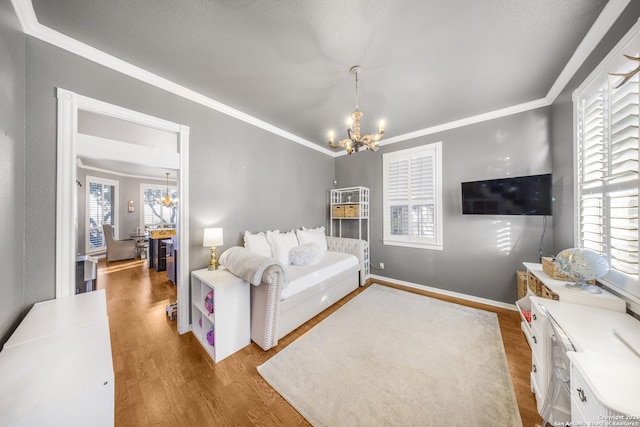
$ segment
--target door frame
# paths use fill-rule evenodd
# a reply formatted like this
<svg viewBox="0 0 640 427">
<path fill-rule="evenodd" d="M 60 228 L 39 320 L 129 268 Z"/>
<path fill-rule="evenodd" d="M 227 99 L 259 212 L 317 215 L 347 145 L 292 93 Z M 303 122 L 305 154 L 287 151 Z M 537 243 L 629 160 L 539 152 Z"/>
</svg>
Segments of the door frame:
<svg viewBox="0 0 640 427">
<path fill-rule="evenodd" d="M 182 334 L 190 331 L 189 316 L 189 218 L 188 214 L 189 198 L 189 127 L 171 122 L 81 95 L 58 87 L 56 91 L 58 112 L 57 122 L 57 180 L 56 215 L 56 298 L 75 294 L 76 248 L 77 205 L 76 188 L 76 150 L 78 123 L 78 111 L 81 110 L 116 118 L 149 127 L 176 134 L 178 138 L 179 167 L 178 172 L 178 190 L 179 198 L 177 232 L 178 237 L 179 257 L 177 276 L 177 298 L 178 308 L 177 327 L 178 333 Z"/>
</svg>

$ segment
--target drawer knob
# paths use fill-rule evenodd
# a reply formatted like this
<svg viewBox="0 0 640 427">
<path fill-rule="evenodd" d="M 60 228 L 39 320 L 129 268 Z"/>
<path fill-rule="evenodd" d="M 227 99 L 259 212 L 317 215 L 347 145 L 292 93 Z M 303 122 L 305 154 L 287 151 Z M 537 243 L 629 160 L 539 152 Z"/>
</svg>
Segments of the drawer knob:
<svg viewBox="0 0 640 427">
<path fill-rule="evenodd" d="M 535 373 L 537 372 L 537 368 L 535 364 L 533 364 L 532 367 L 533 372 Z"/>
<path fill-rule="evenodd" d="M 587 398 L 585 394 L 583 389 L 579 388 L 577 388 L 578 395 L 582 403 L 587 401 Z"/>
<path fill-rule="evenodd" d="M 533 314 L 532 317 L 534 321 L 538 319 L 537 318 L 536 314 Z"/>
<path fill-rule="evenodd" d="M 536 336 L 532 336 L 532 338 L 535 344 L 537 344 L 537 340 Z"/>
</svg>

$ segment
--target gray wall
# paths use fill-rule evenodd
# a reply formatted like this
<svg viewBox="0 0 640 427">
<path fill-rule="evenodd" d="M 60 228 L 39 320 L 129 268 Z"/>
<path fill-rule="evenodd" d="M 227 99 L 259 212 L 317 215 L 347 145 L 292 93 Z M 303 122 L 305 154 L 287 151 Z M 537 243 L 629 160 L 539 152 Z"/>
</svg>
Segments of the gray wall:
<svg viewBox="0 0 640 427">
<path fill-rule="evenodd" d="M 574 246 L 574 186 L 573 163 L 573 113 L 572 92 L 580 85 L 627 32 L 637 21 L 640 14 L 640 1 L 632 1 L 615 24 L 551 106 L 552 159 L 554 180 L 554 195 L 558 201 L 554 215 L 554 247 L 556 253 Z"/>
<path fill-rule="evenodd" d="M 2 154 L 0 158 L 0 233 L 2 240 L 0 247 L 0 260 L 2 260 L 2 282 L 0 286 L 0 348 L 4 343 L 27 307 L 24 297 L 24 207 L 25 192 L 24 188 L 25 176 L 24 168 L 25 122 L 24 106 L 25 100 L 25 37 L 21 31 L 9 0 L 0 0 L 0 150 Z"/>
<path fill-rule="evenodd" d="M 136 232 L 136 228 L 141 226 L 141 219 L 140 186 L 142 183 L 154 185 L 166 186 L 166 181 L 149 179 L 142 179 L 129 177 L 87 169 L 77 168 L 77 178 L 83 186 L 77 188 L 77 237 L 76 246 L 78 254 L 84 254 L 86 250 L 85 234 L 86 204 L 86 175 L 118 181 L 119 185 L 118 203 L 119 207 L 117 220 L 118 226 L 119 239 L 127 239 L 129 234 Z M 128 212 L 128 200 L 134 200 L 135 212 L 132 213 Z M 176 186 L 175 182 L 169 185 Z"/>
<path fill-rule="evenodd" d="M 334 160 L 330 157 L 133 79 L 32 38 L 27 37 L 26 117 L 27 171 L 26 258 L 38 260 L 38 268 L 26 270 L 27 291 L 33 301 L 54 298 L 55 288 L 55 196 L 56 174 L 56 107 L 55 88 L 60 87 L 94 98 L 190 127 L 190 261 L 189 270 L 207 266 L 210 250 L 202 247 L 203 227 L 223 226 L 225 234 L 225 244 L 220 251 L 242 242 L 241 235 L 246 228 L 255 231 L 275 228 L 288 229 L 304 225 L 309 227 L 324 224 L 326 220 L 326 194 L 331 186 L 334 175 Z"/>
<path fill-rule="evenodd" d="M 522 270 L 522 261 L 539 262 L 538 250 L 542 233 L 543 217 L 462 215 L 460 182 L 551 172 L 548 108 L 543 108 L 386 146 L 374 153 L 368 151 L 338 158 L 336 162 L 336 175 L 339 187 L 362 185 L 370 188 L 371 244 L 371 262 L 375 266 L 384 261 L 385 270 L 372 270 L 373 274 L 494 300 L 512 303 L 516 298 L 516 270 Z M 382 153 L 395 151 L 442 140 L 443 169 L 444 251 L 439 251 L 382 245 L 383 222 L 382 165 Z M 552 222 L 550 217 L 544 244 L 544 255 L 551 255 L 551 232 Z M 509 239 L 507 252 L 498 247 L 498 238 L 506 232 Z"/>
</svg>

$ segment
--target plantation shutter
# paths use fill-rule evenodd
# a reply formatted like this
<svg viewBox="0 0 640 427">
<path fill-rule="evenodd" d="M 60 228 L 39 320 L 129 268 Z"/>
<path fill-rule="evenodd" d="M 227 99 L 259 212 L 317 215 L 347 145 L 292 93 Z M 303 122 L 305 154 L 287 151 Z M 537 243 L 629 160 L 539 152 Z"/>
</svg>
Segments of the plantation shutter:
<svg viewBox="0 0 640 427">
<path fill-rule="evenodd" d="M 640 83 L 637 75 L 620 88 L 615 88 L 622 80 L 618 77 L 603 77 L 586 88 L 576 99 L 577 133 L 576 143 L 577 202 L 577 245 L 600 253 L 608 259 L 611 271 L 604 281 L 640 298 L 640 286 L 638 280 L 638 241 L 640 236 L 638 226 L 638 200 L 639 180 L 638 169 L 639 151 Z"/>
<path fill-rule="evenodd" d="M 409 159 L 403 159 L 389 163 L 388 187 L 388 197 L 390 208 L 386 214 L 389 215 L 390 227 L 390 234 L 396 236 L 409 236 L 409 194 L 408 190 L 409 178 Z"/>
<path fill-rule="evenodd" d="M 85 231 L 86 235 L 85 240 L 86 247 L 85 251 L 89 253 L 101 251 L 106 249 L 106 242 L 103 235 L 102 224 L 112 224 L 116 230 L 117 228 L 116 220 L 117 216 L 115 211 L 116 203 L 117 182 L 105 179 L 87 176 L 86 209 L 86 224 Z"/>
<path fill-rule="evenodd" d="M 149 184 L 141 184 L 141 193 L 143 210 L 142 211 L 142 220 L 144 225 L 154 227 L 162 225 L 174 225 L 177 221 L 177 204 L 169 207 L 162 205 L 161 201 L 165 196 L 167 191 L 166 187 Z M 177 191 L 175 187 L 169 187 L 169 198 L 175 201 L 177 200 Z"/>
<path fill-rule="evenodd" d="M 440 142 L 412 149 L 383 154 L 384 204 L 384 243 L 412 246 L 427 246 L 441 250 L 442 240 L 439 230 L 441 219 L 441 206 L 439 206 L 440 186 L 438 171 L 441 160 Z"/>
</svg>

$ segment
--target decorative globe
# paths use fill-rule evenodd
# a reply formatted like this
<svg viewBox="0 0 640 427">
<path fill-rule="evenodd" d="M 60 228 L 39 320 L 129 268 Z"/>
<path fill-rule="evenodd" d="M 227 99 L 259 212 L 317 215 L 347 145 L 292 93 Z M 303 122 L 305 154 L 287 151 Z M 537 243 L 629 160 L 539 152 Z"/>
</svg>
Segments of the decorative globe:
<svg viewBox="0 0 640 427">
<path fill-rule="evenodd" d="M 570 248 L 562 251 L 556 256 L 555 261 L 556 266 L 565 274 L 568 276 L 571 276 L 569 265 L 569 261 L 573 252 L 576 248 Z"/>
<path fill-rule="evenodd" d="M 582 285 L 582 290 L 594 293 L 601 293 L 600 289 L 595 286 L 587 284 L 587 281 L 600 279 L 608 273 L 609 269 L 609 265 L 606 259 L 599 254 L 591 250 L 576 248 L 571 248 L 561 251 L 556 257 L 556 264 L 561 271 L 571 277 L 576 281 L 576 285 Z"/>
</svg>

